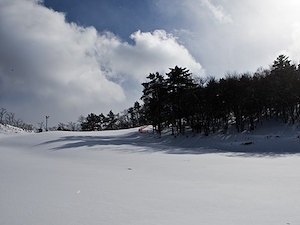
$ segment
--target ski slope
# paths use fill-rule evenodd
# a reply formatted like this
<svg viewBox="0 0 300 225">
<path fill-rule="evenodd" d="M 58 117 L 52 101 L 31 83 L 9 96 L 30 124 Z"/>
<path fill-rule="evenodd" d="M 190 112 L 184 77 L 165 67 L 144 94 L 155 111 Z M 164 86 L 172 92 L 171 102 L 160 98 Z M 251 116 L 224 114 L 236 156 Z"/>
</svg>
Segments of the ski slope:
<svg viewBox="0 0 300 225">
<path fill-rule="evenodd" d="M 72 225 L 128 225 L 180 225 L 184 224 L 195 225 L 203 224 L 208 225 L 245 225 L 262 224 L 266 225 L 283 224 L 300 224 L 300 145 L 297 130 L 287 131 L 279 133 L 273 129 L 273 133 L 268 135 L 262 130 L 255 134 L 225 135 L 216 135 L 212 137 L 179 137 L 175 138 L 167 136 L 160 138 L 144 133 L 139 133 L 137 129 L 96 132 L 72 132 L 22 133 L 11 135 L 0 135 L 0 225 L 51 225 L 55 224 Z M 254 143 L 250 145 L 242 145 L 246 141 Z"/>
</svg>

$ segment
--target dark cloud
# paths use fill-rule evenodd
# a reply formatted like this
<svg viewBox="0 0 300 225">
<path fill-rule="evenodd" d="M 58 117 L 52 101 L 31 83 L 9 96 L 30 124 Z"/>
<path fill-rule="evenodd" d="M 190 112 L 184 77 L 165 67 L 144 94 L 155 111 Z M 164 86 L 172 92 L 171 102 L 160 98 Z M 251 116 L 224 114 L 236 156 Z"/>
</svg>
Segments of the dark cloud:
<svg viewBox="0 0 300 225">
<path fill-rule="evenodd" d="M 131 35 L 133 44 L 124 42 L 111 33 L 98 33 L 94 27 L 83 27 L 73 23 L 66 22 L 65 15 L 45 7 L 37 1 L 31 0 L 0 0 L 0 97 L 0 106 L 14 112 L 25 120 L 32 122 L 39 122 L 44 115 L 51 115 L 52 122 L 76 120 L 80 114 L 107 112 L 110 108 L 118 112 L 138 99 L 137 92 L 140 88 L 140 84 L 150 72 L 160 71 L 164 72 L 170 67 L 177 65 L 186 66 L 198 74 L 203 73 L 201 66 L 190 54 L 186 48 L 177 42 L 176 38 L 162 30 L 152 32 L 136 32 Z"/>
</svg>

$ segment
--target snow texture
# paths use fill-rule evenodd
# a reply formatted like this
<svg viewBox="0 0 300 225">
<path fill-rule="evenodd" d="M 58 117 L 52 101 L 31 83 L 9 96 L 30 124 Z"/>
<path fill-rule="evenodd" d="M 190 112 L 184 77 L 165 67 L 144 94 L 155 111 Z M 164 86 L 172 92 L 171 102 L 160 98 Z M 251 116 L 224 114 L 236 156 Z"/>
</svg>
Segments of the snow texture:
<svg viewBox="0 0 300 225">
<path fill-rule="evenodd" d="M 298 129 L 281 127 L 280 131 L 271 127 L 270 130 L 259 129 L 255 134 L 247 133 L 241 134 L 215 135 L 211 137 L 198 136 L 194 137 L 176 137 L 164 136 L 160 138 L 148 133 L 140 133 L 137 128 L 128 130 L 93 132 L 65 132 L 23 133 L 11 135 L 0 135 L 0 225 L 18 225 L 22 224 L 39 225 L 63 224 L 68 225 L 107 225 L 180 225 L 184 224 L 195 225 L 203 224 L 210 225 L 239 225 L 262 224 L 266 225 L 283 224 L 300 224 L 300 142 Z"/>
<path fill-rule="evenodd" d="M 9 125 L 5 124 L 1 124 L 0 122 L 0 137 L 4 135 L 9 135 L 22 133 L 27 132 L 23 130 L 23 129 Z"/>
</svg>

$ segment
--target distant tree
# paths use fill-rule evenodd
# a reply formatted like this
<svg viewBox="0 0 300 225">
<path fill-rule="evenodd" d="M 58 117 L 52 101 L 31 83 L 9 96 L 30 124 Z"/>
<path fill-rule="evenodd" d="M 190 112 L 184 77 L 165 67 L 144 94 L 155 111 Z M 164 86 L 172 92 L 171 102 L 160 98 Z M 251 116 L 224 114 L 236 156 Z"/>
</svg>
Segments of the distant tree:
<svg viewBox="0 0 300 225">
<path fill-rule="evenodd" d="M 21 128 L 27 131 L 33 131 L 34 127 L 33 129 L 33 125 L 24 123 L 21 125 Z"/>
<path fill-rule="evenodd" d="M 127 112 L 130 118 L 130 126 L 132 127 L 136 126 L 137 121 L 136 123 L 136 117 L 135 112 L 133 107 L 129 107 L 131 108 L 128 108 Z"/>
<path fill-rule="evenodd" d="M 83 130 L 82 129 L 81 125 L 85 122 L 86 122 L 86 118 L 82 115 L 80 115 L 77 120 L 76 126 L 76 130 L 79 131 Z"/>
<path fill-rule="evenodd" d="M 20 119 L 15 119 L 14 124 L 14 126 L 21 128 L 23 126 L 24 122 Z"/>
<path fill-rule="evenodd" d="M 7 112 L 8 111 L 4 108 L 0 108 L 0 123 L 4 124 L 2 123 L 4 123 L 4 119 Z"/>
<path fill-rule="evenodd" d="M 86 122 L 86 117 L 85 117 L 82 115 L 80 115 L 77 120 L 78 123 L 81 124 L 84 122 Z"/>
<path fill-rule="evenodd" d="M 118 115 L 115 115 L 111 109 L 110 111 L 107 115 L 108 121 L 108 125 L 107 123 L 106 129 L 109 130 L 117 129 L 117 125 L 116 124 Z"/>
<path fill-rule="evenodd" d="M 38 131 L 41 132 L 43 131 L 44 126 L 44 122 L 42 121 L 36 124 L 38 124 Z"/>
<path fill-rule="evenodd" d="M 118 127 L 119 129 L 123 129 L 128 128 L 132 126 L 132 123 L 129 116 L 128 111 L 129 110 L 123 110 L 123 112 L 121 112 L 118 118 L 118 123 L 119 121 Z"/>
<path fill-rule="evenodd" d="M 101 117 L 93 113 L 90 113 L 87 117 L 85 121 L 81 123 L 82 130 L 85 131 L 93 131 L 102 130 L 101 122 L 100 118 Z"/>
<path fill-rule="evenodd" d="M 58 125 L 57 130 L 62 131 L 66 131 L 67 130 L 66 125 L 65 123 L 59 122 Z"/>
<path fill-rule="evenodd" d="M 76 123 L 71 121 L 69 123 L 68 121 L 66 128 L 67 126 L 67 130 L 71 131 L 75 131 L 76 129 Z"/>
<path fill-rule="evenodd" d="M 16 119 L 15 114 L 11 112 L 8 112 L 5 108 L 1 108 L 0 111 L 0 124 L 7 124 L 23 129 L 28 131 L 32 131 L 33 129 L 33 125 L 24 123 L 21 119 Z"/>
<path fill-rule="evenodd" d="M 141 112 L 141 106 L 139 102 L 137 100 L 134 104 L 134 107 L 133 107 L 135 115 L 136 124 L 137 126 L 140 125 L 140 120 L 141 114 L 140 116 Z"/>
<path fill-rule="evenodd" d="M 100 121 L 101 125 L 101 128 L 104 129 L 106 128 L 109 122 L 109 120 L 102 112 L 99 116 Z"/>
<path fill-rule="evenodd" d="M 10 112 L 6 113 L 6 115 L 5 122 L 10 125 L 14 126 L 15 124 L 15 114 L 11 112 Z"/>
</svg>

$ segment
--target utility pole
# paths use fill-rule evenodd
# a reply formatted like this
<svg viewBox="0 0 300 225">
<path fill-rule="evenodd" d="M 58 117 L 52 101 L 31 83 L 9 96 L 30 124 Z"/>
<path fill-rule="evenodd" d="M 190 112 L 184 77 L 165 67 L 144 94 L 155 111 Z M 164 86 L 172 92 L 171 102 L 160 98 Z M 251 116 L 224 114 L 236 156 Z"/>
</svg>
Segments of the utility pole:
<svg viewBox="0 0 300 225">
<path fill-rule="evenodd" d="M 48 131 L 48 118 L 51 116 L 45 116 L 46 118 L 46 131 Z"/>
</svg>

